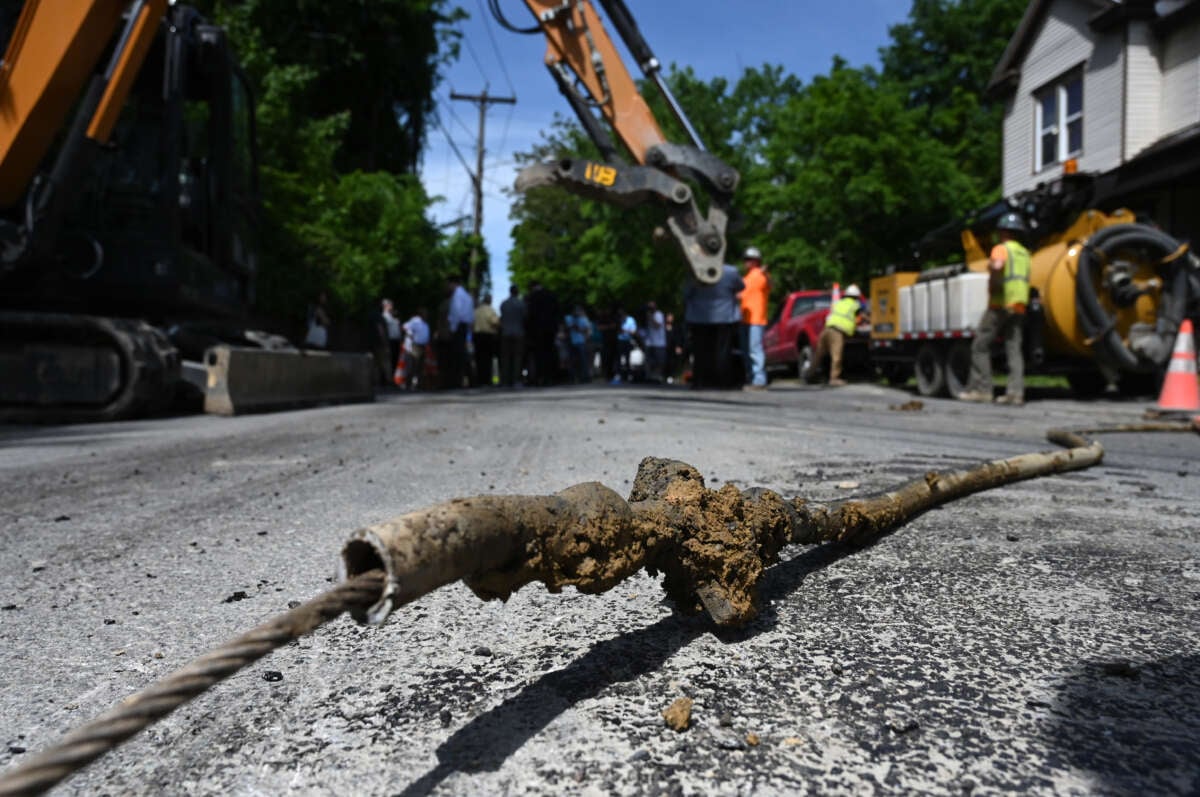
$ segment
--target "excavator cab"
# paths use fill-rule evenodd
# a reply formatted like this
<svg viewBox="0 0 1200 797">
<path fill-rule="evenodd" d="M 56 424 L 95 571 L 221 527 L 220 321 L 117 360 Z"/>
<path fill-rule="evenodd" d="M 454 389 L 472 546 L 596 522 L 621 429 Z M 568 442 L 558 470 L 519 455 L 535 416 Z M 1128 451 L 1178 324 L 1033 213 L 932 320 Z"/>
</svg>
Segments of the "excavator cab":
<svg viewBox="0 0 1200 797">
<path fill-rule="evenodd" d="M 188 324 L 236 329 L 252 302 L 258 243 L 255 233 L 259 205 L 253 100 L 223 31 L 189 7 L 158 0 L 72 0 L 64 5 L 28 3 L 14 26 L 0 78 L 0 248 L 0 418 L 42 420 L 101 420 L 143 413 L 168 404 L 180 382 L 181 357 L 197 361 L 218 334 L 187 334 Z"/>
<path fill-rule="evenodd" d="M 258 243 L 254 235 L 258 197 L 253 107 L 246 81 L 232 58 L 223 29 L 207 24 L 192 8 L 173 7 L 148 53 L 106 145 L 68 135 L 53 158 L 80 160 L 77 180 L 54 189 L 61 194 L 28 233 L 37 241 L 46 227 L 55 231 L 13 269 L 23 284 L 16 292 L 2 284 L 3 303 L 29 309 L 81 311 L 146 318 L 158 323 L 190 318 L 242 315 L 250 304 Z"/>
</svg>

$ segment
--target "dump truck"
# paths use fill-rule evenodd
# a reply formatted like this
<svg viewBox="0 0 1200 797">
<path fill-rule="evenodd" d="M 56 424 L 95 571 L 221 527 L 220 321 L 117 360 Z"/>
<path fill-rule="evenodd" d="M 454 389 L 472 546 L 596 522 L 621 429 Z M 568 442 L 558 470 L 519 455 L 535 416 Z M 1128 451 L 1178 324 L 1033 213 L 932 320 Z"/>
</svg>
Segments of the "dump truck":
<svg viewBox="0 0 1200 797">
<path fill-rule="evenodd" d="M 1077 395 L 1095 395 L 1114 387 L 1131 394 L 1157 390 L 1183 319 L 1200 317 L 1200 260 L 1187 244 L 1122 207 L 1106 211 L 1091 207 L 1093 176 L 1067 173 L 1060 178 L 974 214 L 960 230 L 961 261 L 924 270 L 898 270 L 871 280 L 871 359 L 885 378 L 898 383 L 915 376 L 918 392 L 923 396 L 955 395 L 967 387 L 974 330 L 988 304 L 988 243 L 997 220 L 1005 213 L 1019 212 L 1033 232 L 1024 242 L 1031 252 L 1031 298 L 1025 319 L 1024 350 L 1027 373 L 1063 375 Z M 935 232 L 918 244 L 917 252 L 933 253 L 943 232 Z"/>
</svg>

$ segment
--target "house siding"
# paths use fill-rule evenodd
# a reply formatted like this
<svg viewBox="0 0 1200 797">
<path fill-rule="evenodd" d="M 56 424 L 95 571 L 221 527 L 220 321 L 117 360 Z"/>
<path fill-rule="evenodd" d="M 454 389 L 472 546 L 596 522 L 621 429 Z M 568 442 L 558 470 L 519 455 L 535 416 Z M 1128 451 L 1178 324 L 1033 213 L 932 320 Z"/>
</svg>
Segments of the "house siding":
<svg viewBox="0 0 1200 797">
<path fill-rule="evenodd" d="M 1094 8 L 1082 0 L 1059 0 L 1050 5 L 1023 60 L 1017 91 L 1008 101 L 1004 126 L 1003 185 L 1003 195 L 1008 196 L 1035 187 L 1038 183 L 1059 176 L 1062 167 L 1056 165 L 1034 173 L 1036 144 L 1034 92 L 1078 66 L 1083 65 L 1083 152 L 1079 159 L 1079 169 L 1103 171 L 1119 165 L 1122 152 L 1122 98 L 1125 71 L 1123 37 L 1115 35 L 1098 36 L 1088 25 L 1088 19 Z"/>
<path fill-rule="evenodd" d="M 1162 85 L 1159 114 L 1161 122 L 1160 136 L 1168 135 L 1200 122 L 1200 19 L 1172 32 L 1163 47 L 1162 66 Z"/>
<path fill-rule="evenodd" d="M 1150 26 L 1144 22 L 1130 22 L 1127 36 L 1127 62 L 1126 77 L 1127 83 L 1124 144 L 1122 153 L 1123 161 L 1129 159 L 1162 136 L 1161 109 L 1163 104 L 1162 95 L 1163 82 L 1158 54 L 1159 46 Z"/>
</svg>

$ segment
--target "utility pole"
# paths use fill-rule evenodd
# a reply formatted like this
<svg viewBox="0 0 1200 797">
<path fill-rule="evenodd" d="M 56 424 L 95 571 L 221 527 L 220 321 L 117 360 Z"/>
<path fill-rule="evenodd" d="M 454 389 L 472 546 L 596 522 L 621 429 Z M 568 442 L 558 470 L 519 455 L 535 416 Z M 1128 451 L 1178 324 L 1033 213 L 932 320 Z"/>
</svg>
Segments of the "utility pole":
<svg viewBox="0 0 1200 797">
<path fill-rule="evenodd" d="M 468 289 L 474 296 L 478 288 L 477 268 L 480 255 L 477 242 L 481 237 L 483 206 L 483 183 L 485 128 L 486 111 L 489 104 L 515 104 L 516 97 L 489 97 L 486 86 L 482 93 L 477 95 L 470 95 L 451 92 L 451 99 L 477 103 L 479 115 L 476 172 L 471 175 L 474 189 L 474 241 L 470 257 L 470 271 L 468 279 Z"/>
</svg>

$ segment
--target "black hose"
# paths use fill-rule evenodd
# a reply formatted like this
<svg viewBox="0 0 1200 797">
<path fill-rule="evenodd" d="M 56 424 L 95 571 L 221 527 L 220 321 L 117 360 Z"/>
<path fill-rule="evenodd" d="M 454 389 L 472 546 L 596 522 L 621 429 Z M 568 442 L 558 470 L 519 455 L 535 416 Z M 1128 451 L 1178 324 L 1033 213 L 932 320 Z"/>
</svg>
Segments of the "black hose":
<svg viewBox="0 0 1200 797">
<path fill-rule="evenodd" d="M 536 25 L 526 28 L 522 28 L 513 24 L 506 18 L 499 5 L 499 0 L 488 0 L 489 9 L 496 20 L 502 27 L 511 32 L 522 34 L 536 34 L 541 32 L 541 27 Z"/>
<path fill-rule="evenodd" d="M 1158 364 L 1141 361 L 1123 342 L 1115 326 L 1115 321 L 1100 304 L 1099 297 L 1092 280 L 1092 271 L 1110 259 L 1110 255 L 1123 248 L 1137 245 L 1149 247 L 1160 259 L 1164 259 L 1179 249 L 1180 243 L 1165 232 L 1143 224 L 1122 224 L 1104 228 L 1093 235 L 1082 249 L 1076 276 L 1076 298 L 1079 322 L 1086 338 L 1094 339 L 1094 347 L 1101 358 L 1124 371 L 1144 372 L 1154 369 Z M 1171 287 L 1166 292 L 1164 314 L 1174 327 L 1178 325 L 1187 302 L 1187 280 L 1182 268 L 1173 264 L 1177 272 L 1173 284 L 1164 277 L 1164 284 Z"/>
</svg>

